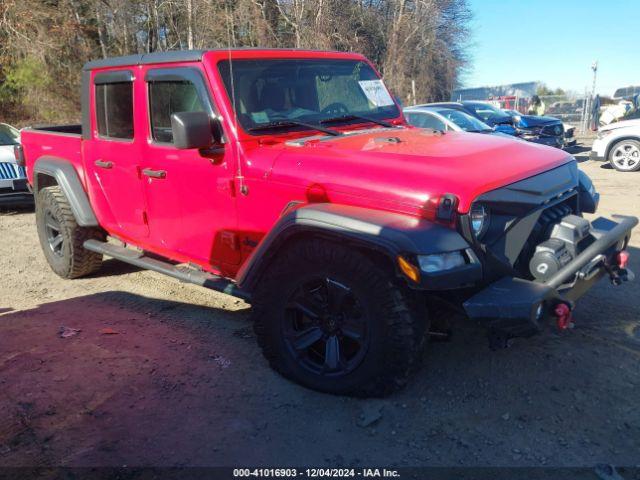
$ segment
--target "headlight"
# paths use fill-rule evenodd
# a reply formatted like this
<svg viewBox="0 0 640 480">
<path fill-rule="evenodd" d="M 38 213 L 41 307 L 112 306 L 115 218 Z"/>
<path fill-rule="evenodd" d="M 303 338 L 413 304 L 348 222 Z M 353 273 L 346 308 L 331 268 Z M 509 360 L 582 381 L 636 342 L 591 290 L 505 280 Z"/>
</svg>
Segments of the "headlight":
<svg viewBox="0 0 640 480">
<path fill-rule="evenodd" d="M 453 269 L 465 265 L 466 261 L 461 251 L 450 252 L 427 255 L 418 255 L 418 262 L 421 270 L 426 273 L 430 273 Z"/>
<path fill-rule="evenodd" d="M 483 205 L 478 204 L 474 204 L 471 209 L 470 214 L 471 224 L 473 232 L 478 239 L 485 231 L 488 226 L 489 215 L 488 212 Z"/>
</svg>

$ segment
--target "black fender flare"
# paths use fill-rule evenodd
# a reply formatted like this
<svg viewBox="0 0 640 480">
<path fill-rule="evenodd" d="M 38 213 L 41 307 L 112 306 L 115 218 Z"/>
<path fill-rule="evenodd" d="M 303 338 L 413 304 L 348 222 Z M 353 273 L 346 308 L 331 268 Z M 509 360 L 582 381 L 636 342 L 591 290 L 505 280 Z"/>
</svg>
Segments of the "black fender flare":
<svg viewBox="0 0 640 480">
<path fill-rule="evenodd" d="M 239 270 L 235 280 L 242 290 L 249 292 L 253 291 L 263 271 L 284 243 L 296 235 L 304 233 L 348 241 L 377 250 L 390 258 L 395 266 L 397 255 L 423 255 L 469 249 L 469 244 L 457 231 L 424 219 L 404 214 L 353 206 L 325 203 L 304 205 L 290 210 L 281 217 L 270 231 L 261 241 Z"/>
<path fill-rule="evenodd" d="M 58 157 L 48 156 L 43 156 L 37 159 L 33 168 L 33 190 L 36 196 L 40 188 L 45 188 L 38 185 L 39 181 L 39 175 L 43 174 L 53 178 L 60 187 L 69 201 L 74 216 L 79 226 L 92 227 L 99 226 L 97 218 L 94 212 L 75 168 L 70 161 Z"/>
</svg>

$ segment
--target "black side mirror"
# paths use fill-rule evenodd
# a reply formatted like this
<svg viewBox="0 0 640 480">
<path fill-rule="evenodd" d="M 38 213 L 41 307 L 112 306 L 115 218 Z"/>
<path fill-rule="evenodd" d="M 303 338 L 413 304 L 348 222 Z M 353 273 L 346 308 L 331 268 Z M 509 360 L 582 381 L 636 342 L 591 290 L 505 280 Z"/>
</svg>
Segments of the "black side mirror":
<svg viewBox="0 0 640 480">
<path fill-rule="evenodd" d="M 173 137 L 173 142 L 177 149 L 206 149 L 211 147 L 216 144 L 221 142 L 221 129 L 218 119 L 212 119 L 206 112 L 200 111 L 198 112 L 179 112 L 171 115 L 171 122 Z"/>
</svg>

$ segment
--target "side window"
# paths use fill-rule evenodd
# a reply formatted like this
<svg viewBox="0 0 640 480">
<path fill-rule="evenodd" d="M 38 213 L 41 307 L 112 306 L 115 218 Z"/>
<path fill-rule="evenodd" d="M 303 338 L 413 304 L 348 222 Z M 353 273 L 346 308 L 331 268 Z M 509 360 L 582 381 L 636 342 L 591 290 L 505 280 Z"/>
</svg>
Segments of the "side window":
<svg viewBox="0 0 640 480">
<path fill-rule="evenodd" d="M 173 143 L 173 136 L 171 126 L 171 114 L 176 113 L 183 112 L 206 111 L 194 84 L 186 80 L 184 81 L 161 81 L 149 83 L 149 100 L 150 120 L 153 139 L 158 142 L 167 143 Z"/>
<path fill-rule="evenodd" d="M 95 86 L 95 93 L 97 124 L 99 136 L 122 139 L 133 139 L 134 135 L 133 116 L 133 82 L 123 82 L 121 83 L 113 83 L 99 84 Z"/>
<path fill-rule="evenodd" d="M 431 115 L 427 113 L 414 113 L 407 117 L 408 121 L 413 125 L 422 128 L 428 128 L 436 130 L 445 131 L 446 125 L 442 121 Z"/>
</svg>

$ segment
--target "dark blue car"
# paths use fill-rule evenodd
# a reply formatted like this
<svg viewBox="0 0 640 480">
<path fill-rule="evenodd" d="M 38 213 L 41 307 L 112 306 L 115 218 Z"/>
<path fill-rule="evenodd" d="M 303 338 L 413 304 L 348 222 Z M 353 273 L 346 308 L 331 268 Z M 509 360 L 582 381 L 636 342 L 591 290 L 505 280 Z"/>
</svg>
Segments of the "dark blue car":
<svg viewBox="0 0 640 480">
<path fill-rule="evenodd" d="M 570 132 L 565 131 L 565 127 L 561 120 L 553 117 L 545 116 L 525 115 L 513 110 L 504 110 L 505 113 L 511 116 L 514 126 L 517 128 L 519 136 L 526 140 L 559 148 L 564 148 L 575 143 L 575 139 L 571 138 Z"/>
<path fill-rule="evenodd" d="M 492 127 L 495 131 L 505 133 L 511 135 L 517 135 L 517 131 L 513 124 L 512 117 L 498 108 L 490 104 L 484 102 L 468 101 L 463 102 L 445 102 L 429 104 L 429 106 L 434 106 L 453 109 L 462 111 L 474 117 Z"/>
</svg>

